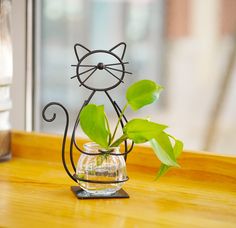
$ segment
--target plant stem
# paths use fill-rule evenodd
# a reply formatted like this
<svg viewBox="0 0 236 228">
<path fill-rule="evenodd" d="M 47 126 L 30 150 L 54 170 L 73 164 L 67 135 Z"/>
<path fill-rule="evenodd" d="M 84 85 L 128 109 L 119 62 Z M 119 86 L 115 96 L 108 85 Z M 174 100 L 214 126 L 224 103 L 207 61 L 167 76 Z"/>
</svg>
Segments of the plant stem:
<svg viewBox="0 0 236 228">
<path fill-rule="evenodd" d="M 109 137 L 108 144 L 109 146 L 112 141 L 111 140 L 111 134 L 109 124 L 109 122 L 105 113 L 105 117 L 106 125 L 109 133 Z"/>
<path fill-rule="evenodd" d="M 111 146 L 112 147 L 117 147 L 118 146 L 124 141 L 128 138 L 127 135 L 124 134 L 114 142 Z"/>
<path fill-rule="evenodd" d="M 116 133 L 120 122 L 124 114 L 124 113 L 128 106 L 128 104 L 127 102 L 123 109 L 120 115 L 117 123 L 113 134 L 111 140 L 111 142 L 114 140 L 115 136 Z"/>
</svg>

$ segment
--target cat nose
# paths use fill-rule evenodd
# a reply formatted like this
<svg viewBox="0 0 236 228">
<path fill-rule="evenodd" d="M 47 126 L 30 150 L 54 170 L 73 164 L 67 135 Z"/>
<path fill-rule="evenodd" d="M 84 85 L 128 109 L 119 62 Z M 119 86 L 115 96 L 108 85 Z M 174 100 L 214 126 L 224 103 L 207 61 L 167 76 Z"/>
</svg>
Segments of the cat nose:
<svg viewBox="0 0 236 228">
<path fill-rule="evenodd" d="M 97 64 L 97 69 L 101 70 L 105 69 L 105 65 L 101 62 Z"/>
</svg>

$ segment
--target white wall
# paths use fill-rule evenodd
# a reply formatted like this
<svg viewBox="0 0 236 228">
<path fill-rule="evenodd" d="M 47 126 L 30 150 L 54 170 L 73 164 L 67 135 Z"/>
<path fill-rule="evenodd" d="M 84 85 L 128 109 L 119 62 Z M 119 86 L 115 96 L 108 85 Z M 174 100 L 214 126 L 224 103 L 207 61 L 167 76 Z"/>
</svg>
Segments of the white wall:
<svg viewBox="0 0 236 228">
<path fill-rule="evenodd" d="M 25 128 L 25 98 L 26 66 L 26 0 L 12 0 L 12 30 L 13 52 L 13 83 L 11 87 L 11 96 L 13 104 L 13 107 L 11 111 L 11 124 L 13 129 L 24 130 Z"/>
</svg>

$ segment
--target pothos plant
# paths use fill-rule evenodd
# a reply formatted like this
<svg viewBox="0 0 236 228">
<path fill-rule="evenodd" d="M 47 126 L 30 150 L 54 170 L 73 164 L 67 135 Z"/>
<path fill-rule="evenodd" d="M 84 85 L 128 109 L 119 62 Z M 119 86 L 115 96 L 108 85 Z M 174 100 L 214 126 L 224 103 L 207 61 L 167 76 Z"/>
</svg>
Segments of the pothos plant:
<svg viewBox="0 0 236 228">
<path fill-rule="evenodd" d="M 89 138 L 107 151 L 108 151 L 104 156 L 109 156 L 109 152 L 110 148 L 118 146 L 127 139 L 132 140 L 135 144 L 139 144 L 149 142 L 157 158 L 161 161 L 161 165 L 156 178 L 158 178 L 165 174 L 170 167 L 179 167 L 177 160 L 181 153 L 183 148 L 183 143 L 165 131 L 168 126 L 153 122 L 148 119 L 140 118 L 135 118 L 127 122 L 123 128 L 123 134 L 117 137 L 116 135 L 119 124 L 126 109 L 129 107 L 134 111 L 136 111 L 147 105 L 154 103 L 159 97 L 160 93 L 163 89 L 163 87 L 150 80 L 140 80 L 129 87 L 126 92 L 126 99 L 127 101 L 119 117 L 113 132 L 111 132 L 108 119 L 104 110 L 104 105 L 88 104 L 82 110 L 80 116 L 80 124 L 83 131 Z M 101 158 L 99 162 L 102 162 Z"/>
</svg>

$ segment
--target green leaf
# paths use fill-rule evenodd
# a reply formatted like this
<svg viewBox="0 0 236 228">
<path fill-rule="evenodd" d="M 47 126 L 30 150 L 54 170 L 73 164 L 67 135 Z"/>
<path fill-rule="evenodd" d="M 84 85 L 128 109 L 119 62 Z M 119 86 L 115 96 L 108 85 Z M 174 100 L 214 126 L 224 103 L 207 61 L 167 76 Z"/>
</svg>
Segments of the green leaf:
<svg viewBox="0 0 236 228">
<path fill-rule="evenodd" d="M 176 160 L 180 155 L 183 149 L 183 142 L 180 142 L 182 141 L 175 139 L 172 135 L 171 137 L 175 140 L 175 144 L 173 150 Z M 157 174 L 156 179 L 157 179 L 164 175 L 169 169 L 170 168 L 172 167 L 164 164 L 161 164 L 160 168 Z"/>
<path fill-rule="evenodd" d="M 175 139 L 175 145 L 173 149 L 174 154 L 176 158 L 178 158 L 182 152 L 183 148 L 183 142 L 179 140 Z"/>
<path fill-rule="evenodd" d="M 104 106 L 102 105 L 98 106 L 94 104 L 87 104 L 82 110 L 80 116 L 80 123 L 81 127 L 84 132 L 90 139 L 98 144 L 102 147 L 107 148 L 109 143 L 108 144 L 110 133 L 108 125 L 104 111 Z"/>
<path fill-rule="evenodd" d="M 158 172 L 156 176 L 156 180 L 160 178 L 160 177 L 165 175 L 171 166 L 166 165 L 162 163 Z"/>
<path fill-rule="evenodd" d="M 126 124 L 123 130 L 124 130 L 124 134 L 130 139 L 134 141 L 134 143 L 143 143 L 148 141 L 155 137 L 167 127 L 166 125 L 163 125 L 152 122 L 145 119 L 133 119 Z"/>
<path fill-rule="evenodd" d="M 158 136 L 153 139 L 150 140 L 150 143 L 156 155 L 163 164 L 170 166 L 174 166 L 179 167 L 179 165 L 177 164 L 175 156 L 173 150 L 170 140 L 168 136 L 165 132 L 161 132 Z"/>
<path fill-rule="evenodd" d="M 153 81 L 149 80 L 140 80 L 132 85 L 127 89 L 126 96 L 128 103 L 134 111 L 135 111 L 143 107 L 144 106 L 152 103 L 158 99 L 161 91 L 162 91 L 163 87 L 157 84 Z"/>
</svg>

